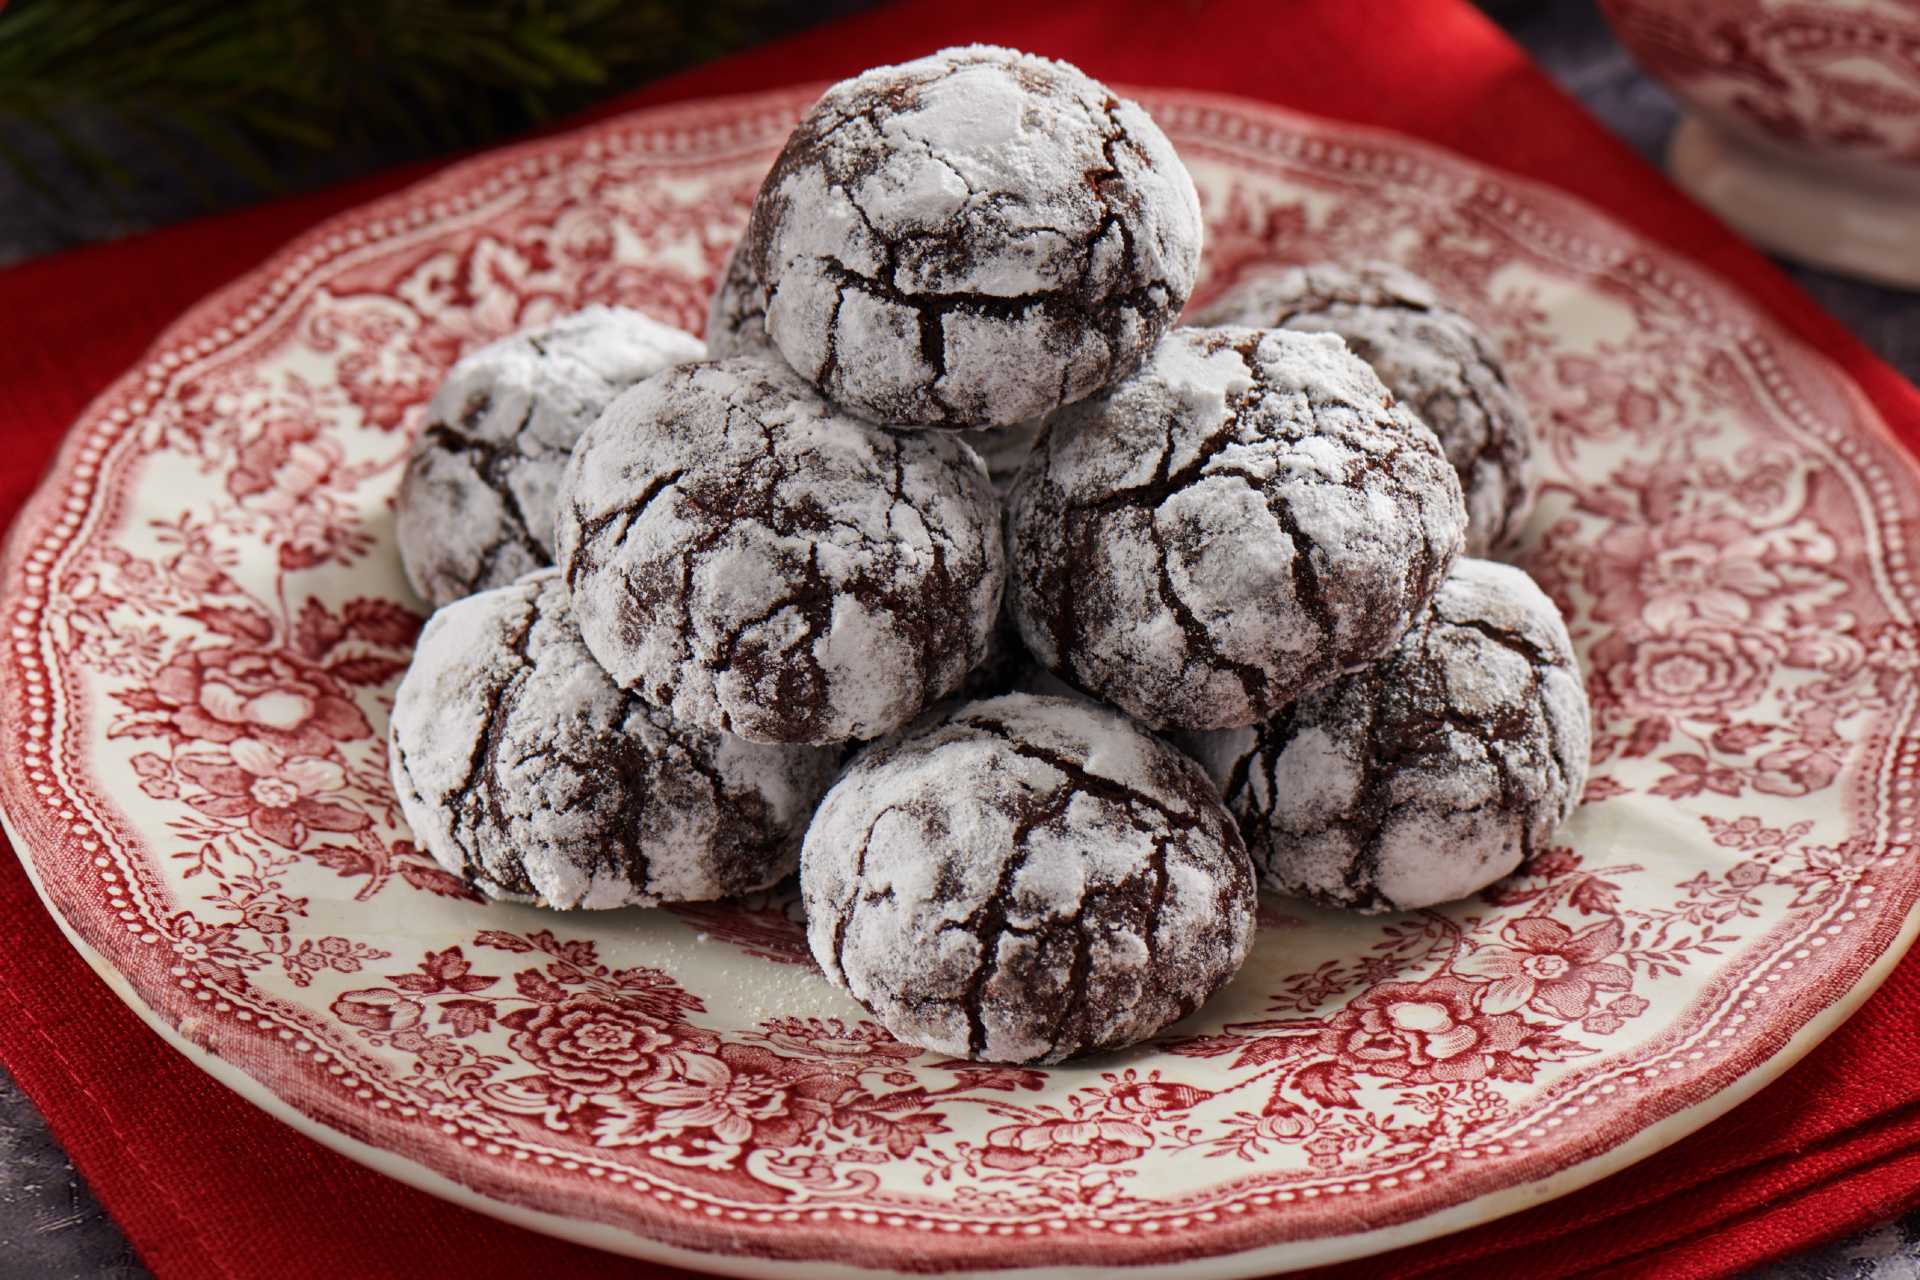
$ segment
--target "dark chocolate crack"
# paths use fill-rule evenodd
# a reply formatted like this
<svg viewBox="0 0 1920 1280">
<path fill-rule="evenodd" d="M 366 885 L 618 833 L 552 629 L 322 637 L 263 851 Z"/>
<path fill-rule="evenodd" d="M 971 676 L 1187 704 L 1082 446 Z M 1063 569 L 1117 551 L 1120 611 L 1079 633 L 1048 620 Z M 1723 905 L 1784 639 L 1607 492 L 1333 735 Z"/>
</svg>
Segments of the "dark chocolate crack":
<svg viewBox="0 0 1920 1280">
<path fill-rule="evenodd" d="M 1251 934 L 1253 872 L 1235 827 L 1203 773 L 1166 746 L 1140 735 L 1139 772 L 1117 777 L 1093 770 L 1085 761 L 1081 734 L 1137 733 L 1111 712 L 1064 700 L 1015 695 L 974 703 L 868 749 L 850 768 L 810 832 L 801 872 L 816 948 L 828 970 L 897 1035 L 912 1040 L 927 1026 L 951 1026 L 962 1041 L 936 1046 L 990 1060 L 1052 1062 L 1138 1040 L 1191 1011 L 1237 969 Z M 1147 846 L 1137 864 L 1093 874 L 1073 897 L 1055 896 L 1048 879 L 1022 884 L 1044 837 L 1053 858 L 1060 843 L 1111 846 L 1119 831 Z M 903 812 L 914 825 L 889 827 L 893 860 L 925 850 L 910 902 L 898 901 L 899 881 L 877 893 L 868 867 L 878 825 Z M 931 991 L 914 971 L 917 958 L 950 952 L 939 940 L 955 933 L 971 941 L 971 969 L 944 975 Z M 1009 833 L 1003 846 L 958 845 L 947 815 L 973 829 L 967 810 L 975 805 L 997 808 Z M 925 938 L 898 939 L 893 920 L 924 920 Z M 908 950 L 880 955 L 855 945 L 855 936 Z M 887 913 L 853 932 L 854 919 L 877 904 Z M 1137 940 L 1143 958 L 1120 960 L 1127 953 L 1126 939 Z M 954 760 L 952 777 L 940 776 L 943 760 Z M 1174 865 L 1187 872 L 1175 889 Z"/>
<path fill-rule="evenodd" d="M 396 699 L 392 735 L 402 809 L 435 859 L 489 895 L 533 899 L 550 906 L 615 905 L 716 897 L 763 887 L 792 869 L 810 801 L 824 789 L 835 763 L 831 751 L 729 744 L 709 732 L 686 728 L 605 680 L 579 640 L 557 570 L 452 605 L 430 625 Z M 470 724 L 471 741 L 455 740 L 452 726 Z"/>
<path fill-rule="evenodd" d="M 783 366 L 743 357 L 671 373 L 651 382 L 628 407 L 636 414 L 672 417 L 665 441 L 621 422 L 601 424 L 584 440 L 562 504 L 561 558 L 589 644 L 619 682 L 680 718 L 762 741 L 823 743 L 887 733 L 954 689 L 986 655 L 988 637 L 1003 563 L 999 507 L 974 458 L 954 440 L 881 428 L 831 413 L 811 388 Z M 846 678 L 845 628 L 869 625 L 861 617 L 882 620 L 886 644 L 857 688 Z M 710 607 L 702 569 L 722 555 L 746 555 L 765 569 L 753 580 L 731 582 L 722 613 Z M 891 682 L 899 694 L 876 712 L 870 681 Z M 635 488 L 630 500 L 604 476 Z"/>
<path fill-rule="evenodd" d="M 1265 719 L 1294 697 L 1381 653 L 1425 606 L 1452 560 L 1455 545 L 1428 534 L 1425 517 L 1438 508 L 1459 511 L 1457 493 L 1434 438 L 1398 409 L 1357 398 L 1368 377 L 1355 359 L 1355 391 L 1346 395 L 1276 383 L 1261 353 L 1264 331 L 1182 329 L 1166 341 L 1187 344 L 1197 356 L 1234 352 L 1248 384 L 1229 393 L 1222 421 L 1206 428 L 1188 425 L 1176 393 L 1159 387 L 1158 365 L 1083 405 L 1054 416 L 1012 500 L 1016 612 L 1038 654 L 1056 674 L 1159 728 L 1198 728 Z M 1175 562 L 1204 563 L 1219 530 L 1163 518 L 1168 503 L 1198 485 L 1223 481 L 1245 485 L 1287 538 L 1293 620 L 1321 639 L 1306 650 L 1234 657 L 1224 648 L 1243 600 L 1184 595 L 1175 579 Z M 1355 562 L 1354 552 L 1379 530 L 1353 525 L 1346 546 L 1323 547 L 1292 506 L 1287 488 L 1330 485 L 1387 498 L 1400 517 L 1392 548 L 1374 552 L 1376 562 L 1330 577 L 1327 565 Z M 1122 608 L 1159 609 L 1184 639 L 1184 648 L 1159 667 L 1131 668 L 1116 662 L 1109 633 L 1155 620 L 1121 613 Z M 1124 470 L 1151 432 L 1162 436 L 1151 473 L 1130 483 L 1081 485 L 1055 461 L 1063 455 L 1095 469 Z M 1151 583 L 1155 602 L 1122 605 L 1108 580 Z M 1210 678 L 1224 674 L 1240 687 L 1234 706 L 1223 703 Z M 1164 414 L 1151 428 L 1128 415 Z"/>
<path fill-rule="evenodd" d="M 1300 700 L 1246 734 L 1246 746 L 1230 759 L 1218 759 L 1203 736 L 1198 749 L 1221 784 L 1222 793 L 1268 886 L 1361 911 L 1387 911 L 1426 904 L 1395 901 L 1380 888 L 1382 844 L 1397 822 L 1449 822 L 1484 814 L 1503 819 L 1515 845 L 1506 851 L 1460 847 L 1436 839 L 1432 858 L 1479 859 L 1499 872 L 1531 855 L 1540 836 L 1555 826 L 1583 784 L 1586 761 L 1561 759 L 1560 738 L 1542 684 L 1555 669 L 1577 679 L 1579 673 L 1556 612 L 1518 571 L 1463 559 L 1426 617 L 1382 660 Z M 1282 765 L 1288 748 L 1311 730 L 1349 745 L 1360 769 L 1355 798 L 1337 814 L 1312 813 L 1313 825 L 1305 828 L 1284 806 L 1311 783 Z M 1527 678 L 1518 686 L 1501 688 L 1497 705 L 1470 713 L 1454 703 L 1447 684 L 1449 667 L 1473 666 L 1492 679 L 1493 666 L 1470 655 L 1494 648 L 1518 658 Z M 1295 873 L 1295 844 L 1336 834 L 1347 851 L 1341 890 Z M 1448 800 L 1446 782 L 1462 769 L 1489 769 L 1497 785 L 1494 796 L 1469 806 Z M 1539 624 L 1522 631 L 1477 614 L 1474 595 L 1454 583 L 1470 580 L 1508 612 L 1532 614 Z M 1408 780 L 1431 776 L 1439 782 L 1408 796 Z M 1462 763 L 1452 750 L 1461 743 L 1473 744 L 1471 758 Z M 1392 799 L 1397 781 L 1403 798 Z"/>
<path fill-rule="evenodd" d="M 1074 400 L 1129 372 L 1179 313 L 1198 269 L 1199 230 L 1188 179 L 1164 144 L 1158 156 L 1133 135 L 1139 125 L 1122 117 L 1123 103 L 1072 69 L 999 51 L 974 50 L 873 71 L 831 89 L 793 132 L 756 199 L 745 242 L 745 266 L 770 297 L 788 299 L 767 313 L 772 337 L 832 400 L 874 420 L 949 427 L 1008 425 L 1052 407 L 1032 397 L 1036 385 L 1048 385 L 1053 404 Z M 931 139 L 912 130 L 912 117 L 929 107 L 926 91 L 946 77 L 986 65 L 1018 87 L 1053 126 L 1077 135 L 1088 161 L 1077 182 L 1044 183 L 1031 190 L 985 189 Z M 942 165 L 967 193 L 957 213 L 937 225 L 894 228 L 878 225 L 862 193 L 908 159 Z M 909 314 L 918 372 L 891 379 L 843 348 L 842 313 L 848 293 L 857 291 Z M 1063 242 L 1046 273 L 1057 285 L 1012 296 L 913 288 L 903 274 L 903 254 L 947 277 L 962 276 L 1005 255 L 1025 263 L 1034 237 L 1052 234 Z M 1044 339 L 1029 346 L 1033 367 L 1002 371 L 999 351 L 956 348 L 949 321 L 960 316 L 989 328 L 1022 324 L 1044 315 Z M 863 260 L 859 267 L 786 243 L 789 227 L 798 242 L 824 215 L 823 198 L 860 220 L 851 251 Z M 782 286 L 789 274 L 816 276 L 831 286 L 831 300 L 800 299 Z M 1183 244 L 1161 268 L 1158 254 L 1141 253 L 1140 238 L 1151 233 L 1158 245 Z M 1124 152 L 1137 174 L 1154 175 L 1153 200 L 1120 162 Z M 1113 236 L 1121 243 L 1118 255 L 1101 251 Z"/>
</svg>

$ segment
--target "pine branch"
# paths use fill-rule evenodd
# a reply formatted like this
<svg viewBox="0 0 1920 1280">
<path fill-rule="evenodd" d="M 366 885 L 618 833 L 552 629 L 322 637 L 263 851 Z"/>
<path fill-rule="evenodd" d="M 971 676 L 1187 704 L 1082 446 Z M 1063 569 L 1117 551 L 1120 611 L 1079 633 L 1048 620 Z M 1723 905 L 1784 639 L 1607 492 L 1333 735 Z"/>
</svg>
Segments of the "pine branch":
<svg viewBox="0 0 1920 1280">
<path fill-rule="evenodd" d="M 148 136 L 190 138 L 262 188 L 278 187 L 275 158 L 396 138 L 417 139 L 421 149 L 470 145 L 585 104 L 605 89 L 719 54 L 741 43 L 770 0 L 329 0 L 18 0 L 0 9 L 0 130 L 46 137 L 96 189 L 114 185 L 112 160 L 74 136 L 66 121 L 101 118 Z M 37 190 L 49 186 L 0 135 L 0 163 Z"/>
</svg>

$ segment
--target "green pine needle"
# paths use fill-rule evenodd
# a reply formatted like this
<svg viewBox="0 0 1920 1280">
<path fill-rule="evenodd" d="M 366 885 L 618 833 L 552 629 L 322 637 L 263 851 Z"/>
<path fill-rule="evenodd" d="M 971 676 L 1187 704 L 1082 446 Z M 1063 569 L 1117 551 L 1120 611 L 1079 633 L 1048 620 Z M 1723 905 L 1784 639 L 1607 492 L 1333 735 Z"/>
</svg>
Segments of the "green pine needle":
<svg viewBox="0 0 1920 1280">
<path fill-rule="evenodd" d="M 109 158 L 74 135 L 66 121 L 103 118 L 164 143 L 167 136 L 189 138 L 264 189 L 278 188 L 274 156 L 403 138 L 423 148 L 466 146 L 586 104 L 612 84 L 635 81 L 736 48 L 770 0 L 220 0 L 17 0 L 0 9 L 0 163 L 32 189 L 46 193 L 53 187 L 4 136 L 9 127 L 45 137 L 96 188 L 106 192 L 127 180 Z"/>
</svg>

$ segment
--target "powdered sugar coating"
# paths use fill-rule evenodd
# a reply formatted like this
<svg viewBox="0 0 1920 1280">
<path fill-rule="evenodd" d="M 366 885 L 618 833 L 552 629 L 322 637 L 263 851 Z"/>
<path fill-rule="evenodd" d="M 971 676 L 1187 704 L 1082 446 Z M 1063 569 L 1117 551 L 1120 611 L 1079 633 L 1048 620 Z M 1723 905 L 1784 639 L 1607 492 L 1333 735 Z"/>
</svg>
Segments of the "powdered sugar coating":
<svg viewBox="0 0 1920 1280">
<path fill-rule="evenodd" d="M 617 682 L 689 725 L 724 730 L 758 741 L 822 743 L 874 737 L 900 727 L 952 690 L 984 655 L 1006 578 L 999 509 L 980 459 L 953 435 L 889 431 L 838 412 L 783 363 L 743 357 L 674 369 L 638 386 L 616 401 L 582 439 L 563 480 L 556 548 L 588 647 Z"/>
<path fill-rule="evenodd" d="M 1356 354 L 1370 363 L 1391 392 L 1434 431 L 1462 484 L 1468 512 L 1466 555 L 1481 556 L 1512 541 L 1531 511 L 1537 484 L 1533 459 L 1533 428 L 1524 403 L 1508 383 L 1490 341 L 1468 318 L 1442 304 L 1429 284 L 1398 267 L 1380 262 L 1347 267 L 1331 264 L 1268 268 L 1249 272 L 1213 302 L 1190 317 L 1192 324 L 1265 326 L 1339 334 Z"/>
<path fill-rule="evenodd" d="M 981 457 L 986 466 L 996 494 L 1004 501 L 1008 498 L 1021 470 L 1031 455 L 1043 424 L 1037 421 L 974 431 L 965 436 L 966 441 Z"/>
<path fill-rule="evenodd" d="M 1590 751 L 1590 714 L 1573 649 L 1559 611 L 1522 570 L 1482 560 L 1461 559 L 1444 584 L 1427 619 L 1380 662 L 1309 695 L 1261 726 L 1195 736 L 1187 745 L 1221 786 L 1268 888 L 1366 912 L 1413 909 L 1468 896 L 1510 872 L 1573 813 L 1584 790 Z"/>
<path fill-rule="evenodd" d="M 600 908 L 713 899 L 767 886 L 791 872 L 810 811 L 836 771 L 836 753 L 820 748 L 769 746 L 675 725 L 667 715 L 616 689 L 581 644 L 558 572 L 550 569 L 444 607 L 428 622 L 396 699 L 389 740 L 392 778 L 404 814 L 418 839 L 440 864 L 492 897 L 562 908 Z"/>
<path fill-rule="evenodd" d="M 1177 315 L 1196 280 L 1201 244 L 1200 206 L 1190 177 L 1166 137 L 1144 112 L 1066 64 L 990 46 L 969 46 L 865 73 L 831 88 L 797 126 L 757 197 L 749 230 L 753 274 L 767 286 L 766 329 L 785 357 L 836 402 L 875 421 L 950 427 L 1012 425 L 1087 395 L 1129 371 Z"/>
<path fill-rule="evenodd" d="M 782 359 L 766 333 L 764 291 L 753 272 L 745 239 L 736 244 L 710 303 L 705 335 L 709 356 L 715 360 L 746 355 Z"/>
<path fill-rule="evenodd" d="M 437 607 L 480 590 L 503 585 L 552 562 L 551 537 L 558 478 L 579 435 L 621 390 L 673 364 L 705 358 L 700 340 L 634 310 L 596 305 L 481 347 L 454 364 L 428 407 L 425 427 L 414 442 L 402 480 L 396 516 L 396 536 L 406 574 L 417 593 Z"/>
<path fill-rule="evenodd" d="M 1428 605 L 1460 546 L 1465 517 L 1459 487 L 1432 434 L 1396 405 L 1373 372 L 1334 336 L 1227 328 L 1181 328 L 1168 335 L 1136 374 L 1102 394 L 1053 415 L 1010 499 L 1012 611 L 1030 653 L 1053 671 L 1155 728 L 1199 730 L 1257 723 L 1303 693 L 1383 654 Z"/>
<path fill-rule="evenodd" d="M 803 845 L 801 879 L 811 949 L 822 969 L 900 1039 L 955 1056 L 1002 1062 L 1050 1062 L 1143 1041 L 1196 1008 L 1239 969 L 1251 944 L 1256 903 L 1252 869 L 1239 836 L 1204 774 L 1192 762 L 1110 710 L 1079 701 L 1012 694 L 939 715 L 863 751 L 821 803 Z"/>
</svg>

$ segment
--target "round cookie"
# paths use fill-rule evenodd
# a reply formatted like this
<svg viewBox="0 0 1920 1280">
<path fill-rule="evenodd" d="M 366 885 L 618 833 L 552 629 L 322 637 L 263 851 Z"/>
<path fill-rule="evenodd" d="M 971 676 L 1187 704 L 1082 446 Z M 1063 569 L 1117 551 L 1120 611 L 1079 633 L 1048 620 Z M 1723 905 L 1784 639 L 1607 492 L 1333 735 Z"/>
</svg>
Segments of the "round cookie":
<svg viewBox="0 0 1920 1280">
<path fill-rule="evenodd" d="M 720 359 L 746 355 L 758 355 L 781 359 L 766 332 L 764 293 L 752 271 L 744 239 L 735 245 L 710 303 L 705 338 L 710 359 Z"/>
<path fill-rule="evenodd" d="M 1197 1008 L 1239 969 L 1251 944 L 1257 900 L 1252 869 L 1239 836 L 1204 774 L 1192 762 L 1110 710 L 1074 700 L 1015 694 L 960 707 L 868 748 L 849 767 L 819 807 L 802 846 L 801 885 L 811 950 L 828 977 L 858 1000 L 898 1039 L 957 1056 L 998 1062 L 1050 1062 L 1143 1041 Z"/>
<path fill-rule="evenodd" d="M 1300 695 L 1384 653 L 1428 605 L 1459 548 L 1465 517 L 1458 483 L 1431 432 L 1393 402 L 1377 377 L 1335 337 L 1273 330 L 1181 328 L 1168 335 L 1134 377 L 1052 416 L 1009 501 L 1013 615 L 1034 658 L 1078 686 L 1158 729 L 1200 730 L 1259 723 Z"/>
<path fill-rule="evenodd" d="M 439 863 L 489 896 L 559 908 L 601 908 L 714 899 L 768 886 L 791 872 L 811 809 L 836 772 L 836 753 L 818 748 L 770 746 L 676 725 L 666 714 L 615 688 L 580 643 L 559 573 L 550 569 L 444 607 L 429 620 L 396 698 L 389 743 L 392 781 L 414 835 Z"/>
<path fill-rule="evenodd" d="M 1006 578 L 1000 511 L 979 458 L 954 435 L 885 430 L 835 411 L 797 374 L 778 361 L 740 357 L 670 370 L 622 395 L 583 437 L 564 476 L 556 542 L 587 646 L 616 681 L 687 724 L 733 732 L 756 741 L 822 743 L 875 737 L 900 727 L 955 688 L 984 656 Z"/>
<path fill-rule="evenodd" d="M 1085 396 L 1130 371 L 1178 315 L 1196 279 L 1203 227 L 1193 182 L 1168 140 L 1145 112 L 1066 64 L 989 46 L 969 46 L 868 72 L 830 88 L 796 127 L 756 199 L 748 234 L 753 274 L 767 286 L 765 327 L 788 361 L 840 405 L 876 421 L 942 427 L 1013 425 Z"/>
<path fill-rule="evenodd" d="M 1263 725 L 1196 736 L 1186 745 L 1222 788 L 1267 887 L 1330 905 L 1370 912 L 1414 909 L 1468 896 L 1507 874 L 1548 840 L 1581 800 L 1588 768 L 1591 717 L 1568 633 L 1556 607 L 1522 570 L 1482 560 L 1458 560 L 1424 620 L 1382 661 L 1305 697 Z"/>
<path fill-rule="evenodd" d="M 1468 513 L 1466 555 L 1482 556 L 1512 540 L 1531 512 L 1537 482 L 1533 457 L 1533 429 L 1526 407 L 1507 381 L 1489 340 L 1472 321 L 1440 303 L 1430 285 L 1398 267 L 1376 262 L 1351 268 L 1329 264 L 1261 270 L 1246 274 L 1217 299 L 1188 318 L 1190 323 L 1282 328 L 1339 334 L 1356 354 L 1371 364 L 1391 392 L 1435 432 L 1463 487 Z"/>
<path fill-rule="evenodd" d="M 578 437 L 621 390 L 671 365 L 705 357 L 700 340 L 633 310 L 597 305 L 476 349 L 454 364 L 428 407 L 425 428 L 414 441 L 403 473 L 396 513 L 396 535 L 405 573 L 417 593 L 436 607 L 486 588 L 504 585 L 551 562 L 554 495 L 559 476 Z"/>
</svg>

